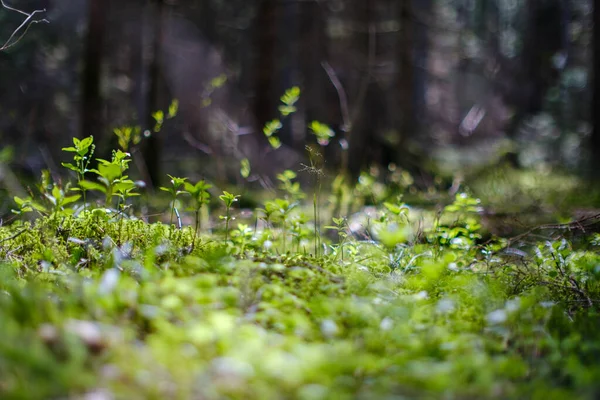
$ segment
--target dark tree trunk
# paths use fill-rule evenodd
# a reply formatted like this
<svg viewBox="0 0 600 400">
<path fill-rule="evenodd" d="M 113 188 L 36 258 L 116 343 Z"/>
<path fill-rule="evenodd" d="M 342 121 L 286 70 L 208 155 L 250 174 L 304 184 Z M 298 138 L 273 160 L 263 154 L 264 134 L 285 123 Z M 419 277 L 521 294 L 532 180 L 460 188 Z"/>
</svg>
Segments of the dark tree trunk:
<svg viewBox="0 0 600 400">
<path fill-rule="evenodd" d="M 511 123 L 507 130 L 508 137 L 514 141 L 517 140 L 520 127 L 524 119 L 540 112 L 543 108 L 546 94 L 549 88 L 556 83 L 559 74 L 552 64 L 552 58 L 558 51 L 563 50 L 562 17 L 563 8 L 560 2 L 566 0 L 553 0 L 542 2 L 535 0 L 528 0 L 526 4 L 526 24 L 523 34 L 524 42 L 520 58 L 520 69 L 515 86 L 512 105 L 515 107 L 516 111 Z M 517 149 L 507 154 L 507 160 L 516 167 L 520 166 Z"/>
<path fill-rule="evenodd" d="M 591 114 L 592 116 L 593 129 L 591 137 L 591 144 L 590 155 L 592 162 L 593 172 L 593 176 L 596 180 L 600 178 L 600 92 L 600 0 L 594 0 L 593 21 L 593 97 Z"/>
<path fill-rule="evenodd" d="M 413 22 L 414 40 L 414 62 L 413 69 L 414 81 L 413 86 L 415 94 L 414 98 L 414 107 L 415 117 L 413 123 L 413 134 L 419 133 L 427 117 L 427 109 L 426 98 L 428 74 L 427 75 L 428 68 L 429 38 L 429 30 L 426 18 L 433 13 L 433 0 L 413 0 L 414 13 L 412 17 Z"/>
<path fill-rule="evenodd" d="M 102 111 L 103 103 L 100 90 L 101 86 L 101 80 L 103 56 L 106 22 L 108 7 L 106 0 L 90 0 L 89 4 L 88 19 L 88 30 L 86 35 L 85 44 L 84 65 L 82 75 L 82 79 L 83 91 L 82 96 L 81 129 L 80 136 L 85 137 L 92 135 L 98 140 L 102 137 L 104 126 Z"/>
<path fill-rule="evenodd" d="M 368 107 L 371 82 L 372 55 L 376 50 L 376 36 L 374 20 L 374 3 L 367 1 L 355 6 L 353 18 L 359 22 L 360 29 L 356 34 L 360 36 L 354 40 L 358 46 L 357 53 L 362 56 L 362 62 L 356 64 L 362 66 L 359 73 L 354 76 L 354 90 L 349 92 L 352 99 L 352 121 L 353 125 L 348 137 L 349 169 L 352 176 L 357 177 L 362 169 L 368 162 L 368 147 L 373 144 L 374 134 L 373 136 L 374 127 L 369 124 L 372 120 L 373 115 L 368 115 L 365 105 Z"/>
<path fill-rule="evenodd" d="M 165 8 L 164 0 L 154 0 L 153 3 L 154 8 L 150 14 L 155 17 L 151 20 L 154 33 L 153 37 L 152 56 L 148 74 L 149 86 L 147 97 L 146 116 L 143 117 L 146 119 L 145 129 L 153 133 L 146 139 L 143 151 L 145 163 L 150 181 L 151 182 L 147 182 L 151 189 L 157 186 L 161 179 L 160 171 L 161 153 L 161 140 L 162 134 L 159 132 L 153 132 L 153 128 L 156 122 L 152 116 L 153 113 L 160 109 L 160 89 L 162 46 L 164 32 Z"/>
<path fill-rule="evenodd" d="M 256 44 L 258 52 L 254 68 L 255 73 L 253 111 L 258 125 L 258 129 L 262 129 L 265 123 L 275 117 L 277 110 L 272 99 L 274 79 L 276 79 L 275 74 L 275 57 L 274 52 L 276 45 L 276 25 L 277 19 L 276 8 L 277 6 L 275 0 L 261 0 L 258 9 L 256 25 Z"/>
<path fill-rule="evenodd" d="M 400 42 L 398 58 L 399 69 L 397 77 L 397 86 L 401 113 L 399 127 L 399 136 L 393 161 L 406 168 L 415 163 L 416 151 L 414 144 L 419 133 L 419 126 L 418 122 L 424 110 L 425 102 L 424 94 L 425 88 L 425 65 L 421 66 L 416 65 L 415 61 L 426 63 L 427 47 L 427 36 L 425 26 L 417 25 L 415 19 L 417 10 L 422 19 L 427 17 L 421 13 L 428 8 L 424 4 L 414 5 L 423 0 L 403 0 L 400 6 Z M 423 96 L 418 92 L 423 90 Z"/>
</svg>

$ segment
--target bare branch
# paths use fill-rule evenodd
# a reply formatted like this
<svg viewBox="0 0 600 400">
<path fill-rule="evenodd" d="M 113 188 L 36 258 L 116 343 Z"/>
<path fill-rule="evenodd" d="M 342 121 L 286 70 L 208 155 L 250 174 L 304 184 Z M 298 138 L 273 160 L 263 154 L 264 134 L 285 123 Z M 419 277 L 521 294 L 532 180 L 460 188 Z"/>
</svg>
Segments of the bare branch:
<svg viewBox="0 0 600 400">
<path fill-rule="evenodd" d="M 32 24 L 41 23 L 49 23 L 48 19 L 33 19 L 36 14 L 47 12 L 45 9 L 35 10 L 30 13 L 17 9 L 7 5 L 4 0 L 0 0 L 0 3 L 2 7 L 10 11 L 16 12 L 25 16 L 26 16 L 25 20 L 23 21 L 0 48 L 0 52 L 1 51 L 5 50 L 15 45 L 22 39 L 29 29 Z"/>
<path fill-rule="evenodd" d="M 342 131 L 347 132 L 351 130 L 351 126 L 352 122 L 350 116 L 347 94 L 344 88 L 335 71 L 327 61 L 323 61 L 321 64 L 324 69 L 337 92 L 339 100 L 342 117 Z"/>
</svg>

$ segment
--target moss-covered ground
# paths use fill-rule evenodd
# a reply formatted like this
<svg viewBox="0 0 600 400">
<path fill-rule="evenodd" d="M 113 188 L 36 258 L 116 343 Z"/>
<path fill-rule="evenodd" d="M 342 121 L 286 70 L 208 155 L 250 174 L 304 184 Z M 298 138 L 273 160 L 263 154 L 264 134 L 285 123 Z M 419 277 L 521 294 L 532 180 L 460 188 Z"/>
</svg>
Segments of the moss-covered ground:
<svg viewBox="0 0 600 400">
<path fill-rule="evenodd" d="M 78 179 L 67 183 L 55 182 L 48 171 L 28 198 L 13 196 L 15 218 L 0 225 L 0 399 L 482 399 L 486 398 L 593 399 L 600 397 L 600 235 L 593 233 L 600 216 L 569 217 L 567 209 L 548 207 L 579 187 L 573 178 L 512 171 L 474 181 L 470 192 L 460 186 L 419 191 L 408 173 L 395 169 L 385 181 L 365 173 L 352 186 L 342 176 L 324 185 L 318 166 L 305 167 L 314 181 L 315 193 L 307 197 L 291 170 L 279 174 L 279 187 L 257 202 L 213 187 L 207 182 L 169 176 L 171 185 L 159 189 L 170 206 L 159 212 L 159 222 L 148 222 L 150 198 L 139 198 L 140 186 L 126 175 L 131 155 L 118 149 L 109 160 L 97 160 L 98 169 L 89 169 L 94 145 L 92 137 L 73 141 L 73 163 L 63 163 Z M 514 224 L 512 236 L 498 235 L 489 219 L 498 212 L 512 213 L 525 208 L 532 221 L 551 221 L 538 227 Z M 414 199 L 417 206 L 406 205 L 398 194 Z"/>
<path fill-rule="evenodd" d="M 526 247 L 502 239 L 480 240 L 479 201 L 461 194 L 436 217 L 416 217 L 408 205 L 386 203 L 373 208 L 363 221 L 336 220 L 338 240 L 329 240 L 323 232 L 315 254 L 310 222 L 304 221 L 308 234 L 290 221 L 285 229 L 281 218 L 270 224 L 234 226 L 225 241 L 223 230 L 194 239 L 193 227 L 148 222 L 102 208 L 66 212 L 63 208 L 31 222 L 17 221 L 0 228 L 0 399 L 396 399 L 419 398 L 442 399 L 525 398 L 547 399 L 596 398 L 600 393 L 600 337 L 598 312 L 600 265 L 596 236 L 589 234 L 575 247 L 566 235 L 538 243 L 532 234 Z"/>
</svg>

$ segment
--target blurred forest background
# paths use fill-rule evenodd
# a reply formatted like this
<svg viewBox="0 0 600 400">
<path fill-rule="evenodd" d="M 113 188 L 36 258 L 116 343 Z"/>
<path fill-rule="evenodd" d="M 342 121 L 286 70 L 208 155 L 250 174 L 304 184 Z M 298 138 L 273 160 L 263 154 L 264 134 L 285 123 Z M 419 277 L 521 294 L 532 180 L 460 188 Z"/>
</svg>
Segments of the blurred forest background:
<svg viewBox="0 0 600 400">
<path fill-rule="evenodd" d="M 178 100 L 177 116 L 164 122 L 161 129 L 142 139 L 136 165 L 141 178 L 152 187 L 166 181 L 166 172 L 196 175 L 215 180 L 239 179 L 240 160 L 249 159 L 254 175 L 267 177 L 286 168 L 298 170 L 306 157 L 305 146 L 317 141 L 308 128 L 312 120 L 327 124 L 336 134 L 324 151 L 327 168 L 344 168 L 354 176 L 373 166 L 404 169 L 417 176 L 463 176 L 504 162 L 520 168 L 567 170 L 585 176 L 593 175 L 596 154 L 600 154 L 600 133 L 594 131 L 594 119 L 600 119 L 592 109 L 600 87 L 592 82 L 593 70 L 598 67 L 599 41 L 594 39 L 594 14 L 599 12 L 593 0 L 105 0 L 8 0 L 4 3 L 26 11 L 47 9 L 35 17 L 46 18 L 50 23 L 33 25 L 17 45 L 0 53 L 0 141 L 13 149 L 10 163 L 12 170 L 38 177 L 40 169 L 56 170 L 64 158 L 60 148 L 70 145 L 72 137 L 94 136 L 99 146 L 95 154 L 107 158 L 117 142 L 112 130 L 129 126 L 151 133 L 157 120 L 151 115 Z M 280 96 L 293 85 L 302 89 L 296 112 L 283 121 L 281 148 L 271 149 L 262 130 L 265 123 L 279 116 Z M 0 9 L 0 41 L 6 40 L 24 20 L 23 14 Z"/>
</svg>

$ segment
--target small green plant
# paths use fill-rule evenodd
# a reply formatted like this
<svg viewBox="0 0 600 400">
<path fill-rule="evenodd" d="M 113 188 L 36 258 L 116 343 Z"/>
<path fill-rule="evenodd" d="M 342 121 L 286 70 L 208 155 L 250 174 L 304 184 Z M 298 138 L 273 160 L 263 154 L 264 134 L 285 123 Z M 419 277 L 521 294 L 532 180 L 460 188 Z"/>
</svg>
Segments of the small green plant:
<svg viewBox="0 0 600 400">
<path fill-rule="evenodd" d="M 266 123 L 263 129 L 263 132 L 270 144 L 273 149 L 277 149 L 281 146 L 281 142 L 279 138 L 275 134 L 281 129 L 283 125 L 279 119 L 275 119 Z"/>
<path fill-rule="evenodd" d="M 237 247 L 238 247 L 237 251 L 240 255 L 244 255 L 248 241 L 252 238 L 252 229 L 246 224 L 238 224 L 237 229 L 233 230 L 231 234 L 232 240 Z"/>
<path fill-rule="evenodd" d="M 130 151 L 130 148 L 139 144 L 142 137 L 141 132 L 141 128 L 138 126 L 125 126 L 116 128 L 112 131 L 117 137 L 119 146 L 121 150 L 126 152 Z"/>
<path fill-rule="evenodd" d="M 296 179 L 297 175 L 294 171 L 290 170 L 286 170 L 276 176 L 280 183 L 279 189 L 283 190 L 290 199 L 295 202 L 304 199 L 305 195 L 300 186 L 300 182 L 294 182 L 294 179 Z"/>
<path fill-rule="evenodd" d="M 270 225 L 274 214 L 277 212 L 278 208 L 276 203 L 272 201 L 267 201 L 263 209 L 257 209 L 263 214 L 260 218 L 265 222 L 266 229 L 270 228 Z"/>
<path fill-rule="evenodd" d="M 401 201 L 401 197 L 399 195 L 397 203 L 385 202 L 384 201 L 383 205 L 387 211 L 393 215 L 397 222 L 404 223 L 409 223 L 408 215 L 409 209 L 407 205 Z"/>
<path fill-rule="evenodd" d="M 444 208 L 442 215 L 448 222 L 443 224 L 438 220 L 435 226 L 427 235 L 428 240 L 442 246 L 448 246 L 452 248 L 460 248 L 467 249 L 474 245 L 477 239 L 481 238 L 480 230 L 481 228 L 479 212 L 481 211 L 481 201 L 465 193 L 460 193 L 455 196 L 454 202 Z"/>
<path fill-rule="evenodd" d="M 100 159 L 97 160 L 99 164 L 97 169 L 90 169 L 90 171 L 98 176 L 98 182 L 83 180 L 79 182 L 81 189 L 99 191 L 105 195 L 105 205 L 110 208 L 112 201 L 112 197 L 119 197 L 119 201 L 138 195 L 132 191 L 136 188 L 136 184 L 125 174 L 128 168 L 131 159 L 129 158 L 130 154 L 117 149 L 113 154 L 111 161 Z"/>
<path fill-rule="evenodd" d="M 74 153 L 72 163 L 62 163 L 62 166 L 77 173 L 77 178 L 78 184 L 85 179 L 85 174 L 91 170 L 88 169 L 92 159 L 95 148 L 93 141 L 93 137 L 90 136 L 81 140 L 75 137 L 73 139 L 73 146 L 63 148 L 62 151 Z M 80 187 L 82 194 L 84 203 L 84 207 L 86 207 L 86 188 Z M 80 188 L 73 188 L 74 191 Z"/>
<path fill-rule="evenodd" d="M 334 225 L 328 226 L 324 228 L 336 231 L 338 236 L 338 246 L 339 252 L 336 252 L 336 257 L 337 259 L 337 254 L 341 254 L 341 259 L 344 260 L 344 245 L 348 237 L 348 226 L 347 219 L 343 217 L 338 218 L 334 217 L 332 219 Z"/>
<path fill-rule="evenodd" d="M 201 215 L 202 207 L 208 204 L 210 200 L 210 194 L 208 191 L 212 186 L 203 180 L 199 180 L 196 184 L 192 184 L 188 182 L 184 182 L 184 186 L 185 190 L 192 198 L 193 203 L 192 208 L 195 214 L 195 221 L 194 236 L 192 244 L 192 252 L 195 247 L 196 238 L 200 229 L 201 219 Z"/>
<path fill-rule="evenodd" d="M 319 200 L 321 188 L 321 179 L 324 175 L 322 167 L 322 159 L 321 155 L 317 150 L 310 146 L 306 146 L 306 149 L 309 156 L 309 165 L 304 165 L 302 170 L 307 172 L 315 177 L 315 182 L 313 196 L 313 203 L 314 231 L 314 246 L 315 256 L 319 256 L 319 249 L 321 246 L 320 229 L 319 206 Z"/>
<path fill-rule="evenodd" d="M 276 198 L 272 203 L 272 207 L 276 209 L 277 214 L 278 218 L 282 225 L 282 239 L 283 251 L 285 254 L 286 250 L 287 224 L 289 219 L 291 211 L 298 205 L 295 203 L 291 203 L 287 199 L 282 199 Z"/>
<path fill-rule="evenodd" d="M 155 125 L 152 130 L 156 133 L 161 132 L 165 119 L 170 119 L 174 118 L 177 114 L 179 107 L 179 102 L 177 99 L 173 99 L 171 103 L 168 108 L 166 116 L 164 110 L 158 110 L 150 114 L 155 121 Z"/>
<path fill-rule="evenodd" d="M 171 186 L 169 187 L 160 187 L 159 189 L 163 191 L 168 192 L 171 196 L 171 202 L 170 223 L 169 221 L 170 227 L 173 223 L 173 219 L 174 213 L 176 206 L 177 197 L 182 194 L 187 192 L 184 190 L 179 190 L 186 184 L 187 178 L 176 177 L 166 174 L 170 178 Z"/>
<path fill-rule="evenodd" d="M 248 159 L 249 158 L 245 158 L 240 161 L 240 175 L 244 178 L 248 178 L 250 175 L 251 171 L 251 167 L 250 162 Z"/>
<path fill-rule="evenodd" d="M 224 216 L 220 215 L 220 219 L 225 220 L 225 240 L 228 241 L 229 235 L 229 224 L 232 219 L 231 214 L 231 208 L 234 202 L 237 202 L 240 195 L 234 195 L 226 191 L 223 191 L 223 194 L 219 196 L 220 200 L 225 204 L 226 209 L 226 213 Z"/>
<path fill-rule="evenodd" d="M 320 146 L 327 146 L 332 138 L 335 137 L 335 132 L 327 125 L 317 121 L 312 121 L 309 125 L 309 127 L 316 137 L 317 141 Z"/>
<path fill-rule="evenodd" d="M 299 99 L 300 93 L 300 87 L 295 86 L 286 90 L 280 99 L 281 103 L 278 107 L 278 109 L 282 117 L 287 117 L 291 114 L 297 111 L 297 109 L 295 105 Z M 266 123 L 263 128 L 263 132 L 272 148 L 277 150 L 281 145 L 281 141 L 276 135 L 279 130 L 283 127 L 281 119 L 275 119 Z"/>
</svg>

